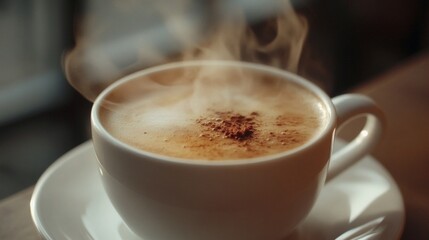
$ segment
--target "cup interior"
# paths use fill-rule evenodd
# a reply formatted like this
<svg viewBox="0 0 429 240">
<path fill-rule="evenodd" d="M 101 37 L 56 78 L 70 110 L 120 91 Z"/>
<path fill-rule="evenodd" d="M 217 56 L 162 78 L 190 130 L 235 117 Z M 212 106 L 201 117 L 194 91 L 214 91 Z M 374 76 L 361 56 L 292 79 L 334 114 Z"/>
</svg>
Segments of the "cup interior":
<svg viewBox="0 0 429 240">
<path fill-rule="evenodd" d="M 173 63 L 163 65 L 139 71 L 120 79 L 105 89 L 97 98 L 94 103 L 91 114 L 91 120 L 94 132 L 95 130 L 106 139 L 115 145 L 132 152 L 165 161 L 186 164 L 223 165 L 230 165 L 255 163 L 282 158 L 293 155 L 305 150 L 309 146 L 318 142 L 325 136 L 332 133 L 336 120 L 333 105 L 326 93 L 314 84 L 295 74 L 279 69 L 263 65 L 257 64 L 233 61 L 192 61 Z M 139 96 L 139 89 L 133 88 L 132 82 L 137 81 L 143 78 L 154 77 L 162 75 L 162 79 L 169 79 L 184 78 L 186 83 L 186 76 L 190 75 L 193 76 L 200 74 L 199 69 L 210 69 L 205 73 L 215 77 L 219 69 L 230 69 L 229 73 L 236 74 L 243 74 L 247 76 L 260 75 L 282 80 L 298 85 L 317 97 L 318 101 L 319 107 L 322 108 L 326 118 L 320 131 L 304 144 L 291 150 L 271 155 L 261 156 L 248 159 L 205 161 L 197 161 L 176 157 L 167 156 L 139 149 L 123 142 L 114 137 L 105 127 L 101 119 L 102 111 L 106 104 L 115 103 L 124 101 L 124 94 L 116 94 L 120 91 L 125 91 L 129 93 L 125 98 Z M 157 84 L 170 84 L 164 80 L 160 80 Z M 177 82 L 180 88 L 184 82 Z M 150 92 L 145 93 L 150 95 Z"/>
</svg>

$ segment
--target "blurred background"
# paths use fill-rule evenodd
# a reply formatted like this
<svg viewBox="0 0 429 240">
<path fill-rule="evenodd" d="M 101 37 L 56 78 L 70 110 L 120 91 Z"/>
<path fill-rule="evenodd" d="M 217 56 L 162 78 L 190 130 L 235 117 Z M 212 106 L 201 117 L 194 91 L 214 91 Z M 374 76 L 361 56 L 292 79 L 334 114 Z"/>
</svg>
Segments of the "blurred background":
<svg viewBox="0 0 429 240">
<path fill-rule="evenodd" d="M 88 34 L 99 31 L 101 36 L 108 31 L 102 28 L 84 28 L 88 21 L 82 21 L 82 15 L 94 22 L 101 21 L 117 27 L 115 37 L 107 38 L 107 46 L 138 45 L 139 41 L 124 37 L 135 34 L 136 29 L 148 39 L 165 44 L 164 51 L 172 55 L 180 53 L 182 45 L 169 42 L 167 37 L 154 30 L 162 27 L 162 15 L 154 14 L 152 1 L 78 1 L 66 0 L 62 1 L 48 0 L 35 1 L 13 0 L 0 0 L 0 199 L 34 184 L 46 168 L 62 155 L 90 138 L 89 123 L 90 102 L 67 83 L 63 67 L 64 55 Z M 298 13 L 306 18 L 309 28 L 301 60 L 299 73 L 316 81 L 333 97 L 367 81 L 409 58 L 426 50 L 429 44 L 429 0 L 393 0 L 389 1 L 357 0 L 342 1 L 296 0 L 292 2 Z M 275 10 L 274 0 L 260 1 L 253 0 L 215 1 L 203 1 L 193 0 L 185 16 L 194 27 L 210 26 L 211 19 L 215 19 L 222 10 L 231 7 L 231 3 L 242 6 L 246 13 L 246 21 L 262 34 L 261 24 L 273 17 Z M 115 65 L 130 66 L 130 58 L 124 58 Z M 159 61 L 153 61 L 146 65 L 157 65 Z M 217 6 L 217 11 L 213 11 L 213 6 Z M 140 7 L 126 7 L 136 5 Z"/>
</svg>

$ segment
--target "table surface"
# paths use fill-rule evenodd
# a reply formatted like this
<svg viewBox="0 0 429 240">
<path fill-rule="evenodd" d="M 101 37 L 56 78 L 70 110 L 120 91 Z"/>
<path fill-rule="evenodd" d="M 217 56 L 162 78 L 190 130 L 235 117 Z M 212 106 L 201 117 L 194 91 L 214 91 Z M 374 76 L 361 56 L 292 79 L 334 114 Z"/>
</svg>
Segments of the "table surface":
<svg viewBox="0 0 429 240">
<path fill-rule="evenodd" d="M 371 153 L 392 175 L 397 182 L 404 197 L 406 213 L 406 222 L 402 239 L 429 239 L 429 120 L 429 54 L 425 53 L 406 61 L 398 66 L 355 89 L 351 92 L 365 94 L 374 99 L 385 112 L 388 122 L 388 127 L 385 137 L 379 146 Z M 40 239 L 31 219 L 29 203 L 33 189 L 32 187 L 0 201 L 0 239 L 17 240 Z M 353 134 L 353 131 L 340 133 L 346 138 Z"/>
</svg>

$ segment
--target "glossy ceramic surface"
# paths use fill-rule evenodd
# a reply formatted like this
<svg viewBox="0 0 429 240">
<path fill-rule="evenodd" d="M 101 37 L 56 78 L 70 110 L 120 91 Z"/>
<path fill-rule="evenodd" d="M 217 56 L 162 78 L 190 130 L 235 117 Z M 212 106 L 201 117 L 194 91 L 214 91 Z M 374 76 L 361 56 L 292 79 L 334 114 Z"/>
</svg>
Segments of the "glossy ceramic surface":
<svg viewBox="0 0 429 240">
<path fill-rule="evenodd" d="M 87 142 L 71 151 L 59 159 L 45 172 L 36 185 L 31 201 L 31 211 L 34 222 L 43 238 L 56 240 L 117 239 L 142 240 L 131 232 L 114 209 L 104 191 L 98 174 L 95 156 L 91 142 Z M 326 184 L 310 214 L 289 239 L 400 239 L 404 222 L 404 210 L 402 197 L 396 184 L 389 174 L 374 158 L 367 156 L 357 163 Z M 339 141 L 334 144 L 337 149 L 345 143 Z"/>
</svg>

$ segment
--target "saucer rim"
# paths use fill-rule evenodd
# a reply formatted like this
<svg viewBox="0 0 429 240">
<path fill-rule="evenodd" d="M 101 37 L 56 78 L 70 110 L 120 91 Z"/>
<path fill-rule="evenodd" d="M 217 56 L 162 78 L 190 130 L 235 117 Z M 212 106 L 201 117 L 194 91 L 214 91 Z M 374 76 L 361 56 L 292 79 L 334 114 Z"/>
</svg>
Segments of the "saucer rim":
<svg viewBox="0 0 429 240">
<path fill-rule="evenodd" d="M 42 226 L 42 222 L 39 216 L 37 206 L 39 197 L 42 190 L 46 183 L 52 175 L 54 173 L 64 165 L 67 161 L 71 159 L 76 155 L 80 153 L 83 153 L 90 150 L 92 146 L 92 140 L 88 140 L 76 146 L 61 156 L 50 165 L 41 176 L 38 180 L 34 188 L 30 201 L 30 211 L 31 217 L 35 226 L 41 237 L 47 240 L 54 240 L 53 236 L 50 236 L 46 229 Z"/>
</svg>

